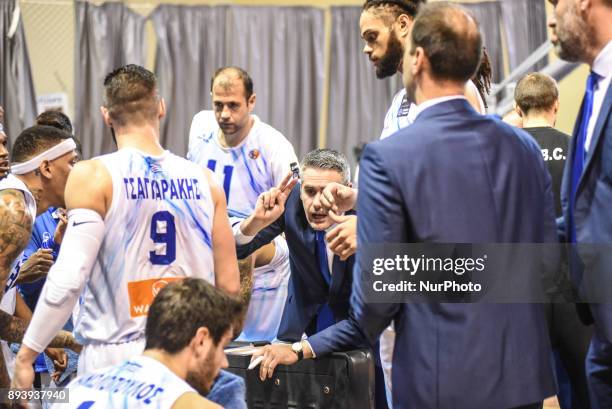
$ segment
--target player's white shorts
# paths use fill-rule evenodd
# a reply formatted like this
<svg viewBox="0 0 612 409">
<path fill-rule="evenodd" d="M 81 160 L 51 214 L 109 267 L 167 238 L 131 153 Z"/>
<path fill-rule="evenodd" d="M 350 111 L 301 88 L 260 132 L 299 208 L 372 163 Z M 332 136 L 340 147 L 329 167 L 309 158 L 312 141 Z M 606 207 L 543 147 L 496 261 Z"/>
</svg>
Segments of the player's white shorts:
<svg viewBox="0 0 612 409">
<path fill-rule="evenodd" d="M 77 374 L 77 376 L 81 376 L 102 368 L 115 365 L 133 356 L 142 354 L 145 346 L 145 338 L 143 337 L 136 340 L 124 343 L 116 344 L 89 344 L 84 346 L 79 356 Z"/>
<path fill-rule="evenodd" d="M 379 339 L 379 348 L 381 364 L 384 375 L 386 396 L 389 408 L 392 409 L 392 398 L 391 394 L 392 390 L 392 362 L 394 351 L 396 335 L 393 322 L 382 333 Z"/>
</svg>

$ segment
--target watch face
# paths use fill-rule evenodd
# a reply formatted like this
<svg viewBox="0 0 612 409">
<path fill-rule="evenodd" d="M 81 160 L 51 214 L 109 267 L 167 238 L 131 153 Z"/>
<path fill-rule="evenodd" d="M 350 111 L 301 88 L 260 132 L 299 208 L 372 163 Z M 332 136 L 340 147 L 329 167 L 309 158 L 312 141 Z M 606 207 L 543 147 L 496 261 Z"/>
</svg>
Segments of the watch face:
<svg viewBox="0 0 612 409">
<path fill-rule="evenodd" d="M 301 342 L 296 342 L 291 345 L 291 349 L 296 353 L 302 351 L 302 346 Z"/>
</svg>

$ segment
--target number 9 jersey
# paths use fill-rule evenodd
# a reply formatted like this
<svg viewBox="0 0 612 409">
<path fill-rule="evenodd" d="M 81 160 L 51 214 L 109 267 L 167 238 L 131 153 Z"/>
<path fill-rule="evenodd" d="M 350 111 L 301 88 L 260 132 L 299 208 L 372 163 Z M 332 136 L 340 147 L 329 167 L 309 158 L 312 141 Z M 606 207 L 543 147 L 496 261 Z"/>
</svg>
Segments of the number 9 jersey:
<svg viewBox="0 0 612 409">
<path fill-rule="evenodd" d="M 186 277 L 202 278 L 214 285 L 214 263 L 212 247 L 212 231 L 214 204 L 205 172 L 200 166 L 166 151 L 160 156 L 152 156 L 132 148 L 124 148 L 116 152 L 96 158 L 104 164 L 112 178 L 113 193 L 112 202 L 106 215 L 104 237 L 97 259 L 83 293 L 75 326 L 75 336 L 84 343 L 121 343 L 143 338 L 146 315 L 155 295 L 168 283 Z"/>
</svg>

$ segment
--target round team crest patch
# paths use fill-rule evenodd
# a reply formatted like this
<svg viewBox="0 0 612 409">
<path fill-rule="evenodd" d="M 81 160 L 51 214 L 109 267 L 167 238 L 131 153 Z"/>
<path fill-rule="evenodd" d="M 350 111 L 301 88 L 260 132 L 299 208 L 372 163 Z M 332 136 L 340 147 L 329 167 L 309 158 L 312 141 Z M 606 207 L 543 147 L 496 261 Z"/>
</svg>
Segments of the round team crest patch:
<svg viewBox="0 0 612 409">
<path fill-rule="evenodd" d="M 249 152 L 249 157 L 252 159 L 257 159 L 260 155 L 260 151 L 258 149 L 254 149 Z"/>
</svg>

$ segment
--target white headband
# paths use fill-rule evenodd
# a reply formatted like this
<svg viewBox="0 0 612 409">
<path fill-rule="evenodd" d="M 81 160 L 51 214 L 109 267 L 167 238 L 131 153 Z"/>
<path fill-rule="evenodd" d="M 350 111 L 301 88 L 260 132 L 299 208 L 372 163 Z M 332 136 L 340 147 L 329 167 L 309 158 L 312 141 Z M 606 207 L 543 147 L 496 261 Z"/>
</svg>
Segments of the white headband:
<svg viewBox="0 0 612 409">
<path fill-rule="evenodd" d="M 46 160 L 49 161 L 59 158 L 59 157 L 76 149 L 76 144 L 73 138 L 69 138 L 43 152 L 35 157 L 30 159 L 25 162 L 12 164 L 11 167 L 11 174 L 20 175 L 26 174 L 38 168 L 42 162 Z"/>
</svg>

